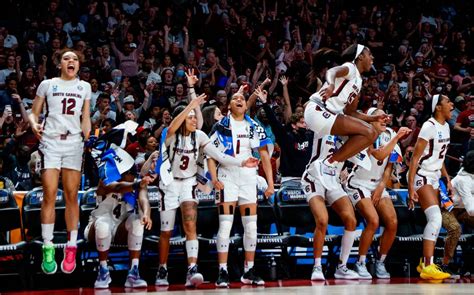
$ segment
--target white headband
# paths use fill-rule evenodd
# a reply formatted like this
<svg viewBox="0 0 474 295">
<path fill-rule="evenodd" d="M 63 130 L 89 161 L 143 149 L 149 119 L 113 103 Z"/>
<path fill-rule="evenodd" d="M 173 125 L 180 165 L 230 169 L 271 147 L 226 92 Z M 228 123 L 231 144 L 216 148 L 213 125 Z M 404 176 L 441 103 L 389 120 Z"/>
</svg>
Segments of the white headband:
<svg viewBox="0 0 474 295">
<path fill-rule="evenodd" d="M 368 109 L 367 112 L 368 115 L 373 115 L 374 112 L 378 110 L 378 108 L 374 107 L 372 107 Z"/>
<path fill-rule="evenodd" d="M 432 101 L 432 111 L 434 114 L 436 106 L 437 105 L 440 98 L 440 96 L 441 95 L 437 94 L 433 96 Z"/>
<path fill-rule="evenodd" d="M 194 110 L 192 110 L 188 113 L 187 117 L 195 116 L 196 114 Z"/>
<path fill-rule="evenodd" d="M 354 58 L 354 63 L 356 60 L 360 55 L 365 48 L 365 46 L 363 45 L 357 44 L 357 48 L 355 57 Z"/>
</svg>

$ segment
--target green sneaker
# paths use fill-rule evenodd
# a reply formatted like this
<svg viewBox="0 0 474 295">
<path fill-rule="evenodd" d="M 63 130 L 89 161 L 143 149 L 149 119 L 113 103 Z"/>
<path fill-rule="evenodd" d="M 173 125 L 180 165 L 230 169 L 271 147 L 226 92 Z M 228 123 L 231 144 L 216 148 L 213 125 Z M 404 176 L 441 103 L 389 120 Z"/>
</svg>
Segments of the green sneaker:
<svg viewBox="0 0 474 295">
<path fill-rule="evenodd" d="M 41 267 L 44 273 L 49 275 L 50 274 L 54 274 L 57 270 L 57 264 L 55 260 L 55 249 L 53 245 L 44 245 L 42 246 L 43 258 L 41 266 Z"/>
</svg>

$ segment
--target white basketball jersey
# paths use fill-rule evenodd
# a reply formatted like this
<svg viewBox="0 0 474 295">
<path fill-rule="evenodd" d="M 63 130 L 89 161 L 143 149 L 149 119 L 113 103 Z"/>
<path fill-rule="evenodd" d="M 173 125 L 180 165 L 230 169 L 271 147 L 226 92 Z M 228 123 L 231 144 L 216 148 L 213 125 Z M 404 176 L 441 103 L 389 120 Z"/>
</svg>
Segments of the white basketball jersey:
<svg viewBox="0 0 474 295">
<path fill-rule="evenodd" d="M 360 91 L 362 86 L 362 78 L 356 66 L 352 63 L 346 62 L 341 66 L 345 66 L 349 68 L 348 74 L 344 77 L 337 77 L 335 80 L 335 86 L 334 91 L 332 96 L 325 101 L 326 109 L 332 112 L 337 114 L 342 113 L 346 105 L 351 103 L 356 98 Z M 320 96 L 318 91 L 309 98 L 314 101 L 322 101 L 322 97 Z M 329 85 L 326 81 L 322 86 L 321 90 L 325 89 Z"/>
<path fill-rule="evenodd" d="M 91 100 L 91 87 L 89 83 L 76 79 L 70 81 L 66 81 L 59 78 L 53 78 L 41 82 L 37 90 L 36 96 L 45 97 L 45 111 L 44 134 L 50 137 L 54 137 L 67 134 L 72 135 L 82 134 L 81 123 L 82 108 L 85 100 Z"/>
<path fill-rule="evenodd" d="M 185 178 L 194 177 L 197 172 L 197 164 L 196 164 L 200 151 L 200 147 L 204 146 L 210 142 L 209 137 L 205 133 L 200 130 L 196 130 L 195 135 L 196 142 L 193 146 L 191 135 L 187 136 L 179 136 L 179 141 L 176 147 L 176 133 L 167 140 L 166 144 L 169 148 L 169 153 L 170 159 L 174 159 L 171 164 L 173 175 L 176 178 Z"/>
<path fill-rule="evenodd" d="M 444 125 L 442 125 L 433 118 L 431 118 L 425 122 L 420 130 L 419 137 L 427 141 L 428 143 L 424 150 L 419 162 L 419 169 L 418 174 L 423 175 L 427 172 L 437 172 L 442 168 L 445 157 L 450 141 L 450 132 L 449 125 L 446 121 Z"/>
<path fill-rule="evenodd" d="M 232 138 L 234 150 L 234 157 L 240 160 L 244 160 L 252 156 L 252 144 L 250 138 L 250 123 L 245 120 L 239 121 L 235 120 L 231 115 L 230 118 L 230 123 L 232 130 Z"/>
<path fill-rule="evenodd" d="M 366 186 L 370 186 L 369 188 L 375 189 L 375 188 L 380 182 L 384 173 L 385 168 L 390 157 L 390 156 L 387 157 L 382 161 L 377 160 L 373 155 L 368 155 L 371 162 L 371 169 L 369 170 L 364 169 L 358 166 L 355 168 L 352 174 L 351 183 L 358 183 L 363 182 Z M 388 144 L 396 134 L 391 128 L 387 128 L 387 130 L 379 135 L 376 142 L 376 148 L 382 147 Z"/>
<path fill-rule="evenodd" d="M 326 135 L 322 136 L 316 132 L 314 134 L 312 154 L 310 162 L 307 166 L 307 170 L 309 170 L 311 164 L 313 166 L 313 162 L 319 159 L 324 159 L 328 157 L 328 156 L 336 151 L 336 148 L 340 148 L 343 143 L 341 137 L 332 135 Z"/>
<path fill-rule="evenodd" d="M 116 193 L 109 193 L 104 197 L 100 196 L 96 196 L 96 202 L 99 206 L 91 212 L 91 217 L 96 219 L 102 216 L 110 216 L 117 225 L 127 218 L 130 212 L 134 210 L 130 205 L 122 200 L 122 194 Z"/>
</svg>

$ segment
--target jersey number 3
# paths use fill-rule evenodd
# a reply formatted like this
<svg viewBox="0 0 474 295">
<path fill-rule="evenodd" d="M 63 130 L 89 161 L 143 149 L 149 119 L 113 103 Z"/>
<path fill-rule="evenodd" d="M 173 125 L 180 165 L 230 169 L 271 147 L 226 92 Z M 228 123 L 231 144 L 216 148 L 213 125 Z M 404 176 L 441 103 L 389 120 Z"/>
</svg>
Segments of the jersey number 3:
<svg viewBox="0 0 474 295">
<path fill-rule="evenodd" d="M 186 170 L 188 168 L 189 162 L 189 157 L 187 156 L 182 156 L 180 162 L 181 160 L 181 165 L 178 167 L 182 170 Z"/>
<path fill-rule="evenodd" d="M 63 97 L 62 104 L 62 114 L 69 115 L 74 115 L 74 109 L 76 105 L 76 100 L 73 98 L 68 98 L 70 99 L 64 98 Z"/>
</svg>

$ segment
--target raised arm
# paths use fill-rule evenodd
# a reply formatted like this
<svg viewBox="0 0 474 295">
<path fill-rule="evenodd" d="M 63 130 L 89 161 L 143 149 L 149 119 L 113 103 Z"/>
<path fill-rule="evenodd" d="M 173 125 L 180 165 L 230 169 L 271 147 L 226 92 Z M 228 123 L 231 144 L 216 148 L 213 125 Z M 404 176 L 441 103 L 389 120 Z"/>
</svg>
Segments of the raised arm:
<svg viewBox="0 0 474 295">
<path fill-rule="evenodd" d="M 379 148 L 371 150 L 371 153 L 377 160 L 382 161 L 387 157 L 388 157 L 395 147 L 395 146 L 401 138 L 410 133 L 411 133 L 412 130 L 406 127 L 401 127 L 398 131 L 396 135 L 391 139 L 389 143 Z"/>
<path fill-rule="evenodd" d="M 194 74 L 194 69 L 190 68 L 187 73 L 185 72 L 186 77 L 187 79 L 188 93 L 189 97 L 189 101 L 191 101 L 197 98 L 196 95 L 194 86 L 199 82 L 199 81 L 198 77 Z M 197 129 L 201 129 L 203 125 L 203 118 L 200 104 L 195 108 L 195 112 L 197 120 Z"/>
<path fill-rule="evenodd" d="M 189 113 L 197 107 L 199 107 L 206 97 L 205 93 L 201 95 L 191 101 L 181 113 L 176 117 L 173 120 L 170 124 L 167 135 L 167 139 L 168 138 L 175 134 L 175 133 L 179 128 L 185 120 Z"/>
<path fill-rule="evenodd" d="M 285 124 L 286 122 L 287 124 L 290 120 L 292 113 L 292 108 L 291 104 L 290 99 L 288 88 L 288 78 L 284 76 L 282 76 L 279 80 L 283 87 L 283 96 L 285 104 L 284 113 L 283 112 Z"/>
</svg>

